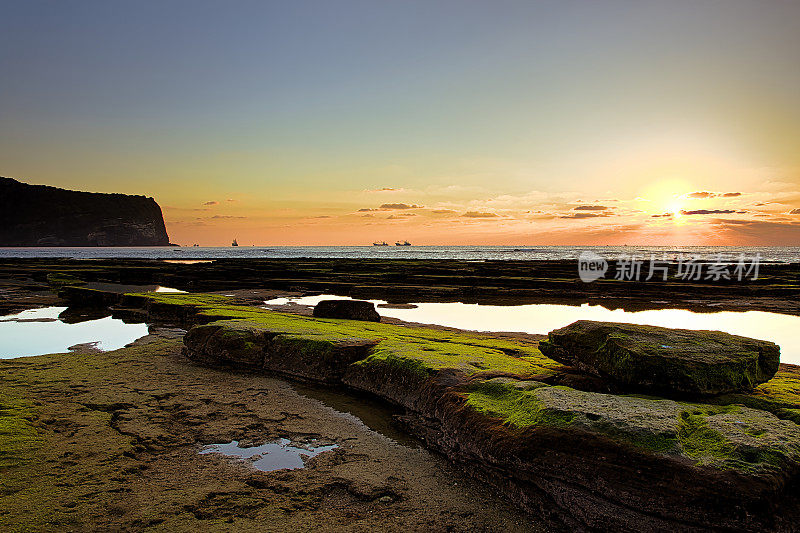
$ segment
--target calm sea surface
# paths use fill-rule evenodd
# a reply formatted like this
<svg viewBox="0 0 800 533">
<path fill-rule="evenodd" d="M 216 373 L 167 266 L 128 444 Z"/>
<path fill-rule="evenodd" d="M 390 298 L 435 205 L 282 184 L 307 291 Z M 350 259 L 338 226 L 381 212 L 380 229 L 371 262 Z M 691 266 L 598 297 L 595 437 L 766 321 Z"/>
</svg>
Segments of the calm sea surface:
<svg viewBox="0 0 800 533">
<path fill-rule="evenodd" d="M 636 255 L 648 258 L 652 253 L 660 259 L 665 253 L 668 258 L 676 258 L 682 254 L 712 259 L 718 254 L 733 255 L 744 253 L 751 257 L 761 253 L 761 261 L 800 262 L 800 247 L 748 247 L 688 246 L 684 247 L 664 246 L 401 246 L 308 246 L 252 247 L 240 246 L 236 247 L 112 247 L 70 248 L 42 247 L 0 248 L 0 258 L 23 258 L 52 257 L 85 259 L 108 258 L 171 259 L 274 258 L 358 258 L 381 259 L 425 259 L 492 260 L 535 260 L 576 259 L 582 251 L 591 250 L 610 259 L 623 255 Z"/>
</svg>

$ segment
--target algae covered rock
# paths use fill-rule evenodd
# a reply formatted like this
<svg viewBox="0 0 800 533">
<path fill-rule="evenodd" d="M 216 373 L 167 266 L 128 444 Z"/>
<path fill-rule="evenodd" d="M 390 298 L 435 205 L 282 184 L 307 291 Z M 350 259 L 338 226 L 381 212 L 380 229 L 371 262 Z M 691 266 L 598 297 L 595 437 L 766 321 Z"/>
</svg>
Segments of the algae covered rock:
<svg viewBox="0 0 800 533">
<path fill-rule="evenodd" d="M 323 300 L 316 305 L 313 312 L 313 316 L 320 318 L 335 318 L 379 322 L 381 317 L 377 312 L 373 303 L 367 301 L 355 300 Z"/>
<path fill-rule="evenodd" d="M 700 331 L 608 322 L 578 321 L 563 328 L 550 332 L 548 340 L 540 342 L 540 350 L 550 358 L 613 381 L 623 388 L 638 391 L 652 391 L 667 395 L 711 395 L 748 390 L 771 379 L 779 368 L 779 347 L 771 342 L 742 337 L 716 331 Z"/>
<path fill-rule="evenodd" d="M 720 469 L 751 473 L 784 471 L 791 472 L 800 465 L 800 426 L 788 420 L 782 420 L 770 413 L 737 405 L 722 406 L 677 401 L 664 398 L 606 394 L 582 391 L 530 381 L 497 378 L 471 384 L 466 402 L 478 412 L 501 419 L 505 424 L 519 428 L 538 427 L 558 428 L 566 435 L 576 431 L 590 432 L 653 453 L 664 454 Z"/>
</svg>

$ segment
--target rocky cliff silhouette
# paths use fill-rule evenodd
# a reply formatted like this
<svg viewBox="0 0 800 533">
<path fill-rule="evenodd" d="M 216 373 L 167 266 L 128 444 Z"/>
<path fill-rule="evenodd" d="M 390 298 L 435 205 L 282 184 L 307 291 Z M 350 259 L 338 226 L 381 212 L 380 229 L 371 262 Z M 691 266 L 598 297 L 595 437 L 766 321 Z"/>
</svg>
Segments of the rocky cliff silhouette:
<svg viewBox="0 0 800 533">
<path fill-rule="evenodd" d="M 161 209 L 153 198 L 137 195 L 95 193 L 67 190 L 49 186 L 25 184 L 13 179 L 0 177 L 0 246 L 157 246 L 170 245 Z"/>
</svg>

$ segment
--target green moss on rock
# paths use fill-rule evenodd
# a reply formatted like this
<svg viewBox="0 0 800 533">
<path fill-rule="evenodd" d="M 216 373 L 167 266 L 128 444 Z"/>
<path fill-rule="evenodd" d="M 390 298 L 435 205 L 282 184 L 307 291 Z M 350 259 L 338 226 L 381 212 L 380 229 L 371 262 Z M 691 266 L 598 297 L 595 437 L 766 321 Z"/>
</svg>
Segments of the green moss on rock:
<svg viewBox="0 0 800 533">
<path fill-rule="evenodd" d="M 736 336 L 721 332 L 673 329 L 651 326 L 581 320 L 549 333 L 549 339 L 539 344 L 544 354 L 554 359 L 608 379 L 631 391 L 648 391 L 666 395 L 715 395 L 723 393 L 748 390 L 774 377 L 779 365 L 779 347 L 771 342 Z"/>
<path fill-rule="evenodd" d="M 459 370 L 468 375 L 484 372 L 511 374 L 521 376 L 547 376 L 555 374 L 563 366 L 544 356 L 533 344 L 483 337 L 471 334 L 444 330 L 339 319 L 320 319 L 231 304 L 232 300 L 224 296 L 203 294 L 144 293 L 136 295 L 160 304 L 193 307 L 204 321 L 212 320 L 209 325 L 259 328 L 276 334 L 309 335 L 319 339 L 326 338 L 332 342 L 343 342 L 349 339 L 373 339 L 379 344 L 364 360 L 356 364 L 401 366 L 420 374 L 429 374 L 446 368 Z"/>
<path fill-rule="evenodd" d="M 725 439 L 720 433 L 708 427 L 707 415 L 703 413 L 696 414 L 685 410 L 681 415 L 681 423 L 678 437 L 681 445 L 686 455 L 701 462 L 718 459 L 726 460 L 732 456 L 734 449 L 733 444 Z"/>
<path fill-rule="evenodd" d="M 750 472 L 777 469 L 800 462 L 800 428 L 791 422 L 779 419 L 769 413 L 735 405 L 714 405 L 677 402 L 667 399 L 603 394 L 510 379 L 494 379 L 473 384 L 465 394 L 467 405 L 487 416 L 500 419 L 502 423 L 515 428 L 552 427 L 566 431 L 579 430 L 593 433 L 648 452 L 683 457 L 697 464 L 722 469 L 733 469 Z"/>
<path fill-rule="evenodd" d="M 494 418 L 500 418 L 504 424 L 519 428 L 534 426 L 540 426 L 559 427 L 568 425 L 573 419 L 575 415 L 569 412 L 546 408 L 533 392 L 537 389 L 546 385 L 535 382 L 515 382 L 526 384 L 520 386 L 511 381 L 500 378 L 476 383 L 467 395 L 467 404 L 478 412 Z"/>
<path fill-rule="evenodd" d="M 711 400 L 715 403 L 724 404 L 739 404 L 756 409 L 768 411 L 783 419 L 791 420 L 800 424 L 800 378 L 800 367 L 783 365 L 772 379 L 749 392 L 728 394 L 720 396 Z"/>
<path fill-rule="evenodd" d="M 800 426 L 766 412 L 730 402 L 711 404 L 686 403 L 652 396 L 602 394 L 549 385 L 542 382 L 564 370 L 559 363 L 544 356 L 531 342 L 497 339 L 463 332 L 339 319 L 321 319 L 238 305 L 233 300 L 216 295 L 170 294 L 138 295 L 154 301 L 151 305 L 191 309 L 205 325 L 193 327 L 184 340 L 190 351 L 219 342 L 222 346 L 211 349 L 212 357 L 225 353 L 225 344 L 247 351 L 256 346 L 266 369 L 336 382 L 350 370 L 361 376 L 397 376 L 388 392 L 380 384 L 368 389 L 392 401 L 415 392 L 420 380 L 451 369 L 470 379 L 463 392 L 466 406 L 511 428 L 536 431 L 538 427 L 591 433 L 649 453 L 671 455 L 709 467 L 753 472 L 800 464 Z M 785 410 L 798 409 L 794 401 L 795 374 L 786 374 L 748 394 L 730 395 L 778 405 Z M 642 344 L 624 331 L 614 338 Z"/>
<path fill-rule="evenodd" d="M 48 274 L 46 278 L 49 285 L 56 291 L 60 289 L 64 286 L 78 286 L 85 285 L 85 281 L 69 273 L 61 272 L 53 272 Z"/>
</svg>

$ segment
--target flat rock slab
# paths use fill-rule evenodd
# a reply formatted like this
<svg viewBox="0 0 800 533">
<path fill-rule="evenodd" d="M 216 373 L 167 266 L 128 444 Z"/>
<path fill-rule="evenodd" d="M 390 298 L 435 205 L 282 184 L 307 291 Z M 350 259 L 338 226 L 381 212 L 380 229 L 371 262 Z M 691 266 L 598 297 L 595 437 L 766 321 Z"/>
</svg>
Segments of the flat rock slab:
<svg viewBox="0 0 800 533">
<path fill-rule="evenodd" d="M 624 389 L 657 393 L 665 395 L 711 395 L 748 390 L 771 379 L 779 368 L 779 348 L 775 343 L 713 331 L 673 329 L 651 326 L 606 322 L 578 321 L 563 328 L 550 332 L 548 340 L 540 342 L 540 350 L 550 358 L 613 381 Z"/>
<path fill-rule="evenodd" d="M 335 318 L 379 322 L 381 317 L 376 310 L 374 304 L 371 302 L 359 300 L 323 300 L 316 305 L 313 311 L 313 316 L 320 318 Z"/>
</svg>

